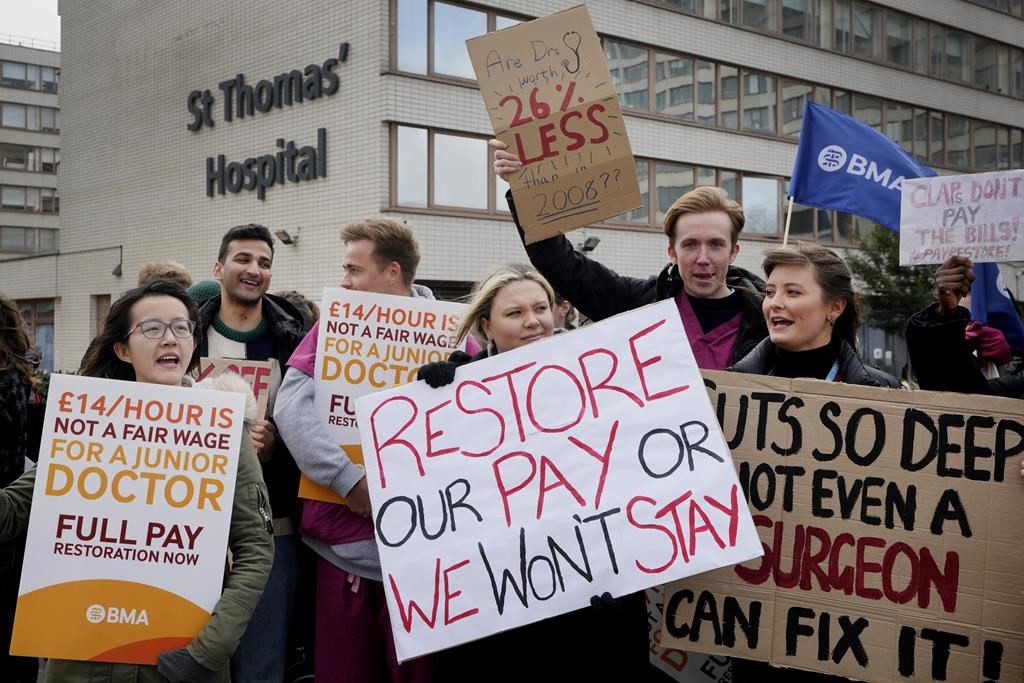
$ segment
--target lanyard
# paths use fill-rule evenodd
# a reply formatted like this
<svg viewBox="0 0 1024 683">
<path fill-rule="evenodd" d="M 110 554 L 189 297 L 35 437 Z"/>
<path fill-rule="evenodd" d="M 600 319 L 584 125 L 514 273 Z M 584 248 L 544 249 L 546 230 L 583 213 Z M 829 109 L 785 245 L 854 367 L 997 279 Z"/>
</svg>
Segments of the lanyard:
<svg viewBox="0 0 1024 683">
<path fill-rule="evenodd" d="M 840 367 L 839 361 L 837 358 L 834 362 L 830 370 L 824 381 L 831 382 L 837 381 L 837 377 L 839 373 Z"/>
</svg>

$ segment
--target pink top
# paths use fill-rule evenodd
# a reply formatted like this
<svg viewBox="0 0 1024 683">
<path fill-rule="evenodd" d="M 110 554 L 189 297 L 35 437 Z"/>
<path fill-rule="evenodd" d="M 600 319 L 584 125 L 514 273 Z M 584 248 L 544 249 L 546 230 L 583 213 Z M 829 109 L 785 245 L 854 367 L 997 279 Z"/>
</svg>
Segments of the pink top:
<svg viewBox="0 0 1024 683">
<path fill-rule="evenodd" d="M 690 344 L 699 368 L 711 370 L 725 370 L 730 364 L 732 353 L 738 338 L 742 313 L 737 313 L 735 317 L 706 333 L 704 332 L 684 290 L 680 290 L 676 298 L 677 306 Z"/>
</svg>

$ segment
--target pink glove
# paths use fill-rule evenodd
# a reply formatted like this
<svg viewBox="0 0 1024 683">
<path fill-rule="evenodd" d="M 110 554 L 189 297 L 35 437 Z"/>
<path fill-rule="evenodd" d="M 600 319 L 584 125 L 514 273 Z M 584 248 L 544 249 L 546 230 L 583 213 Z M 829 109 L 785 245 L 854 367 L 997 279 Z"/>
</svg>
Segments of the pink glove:
<svg viewBox="0 0 1024 683">
<path fill-rule="evenodd" d="M 991 361 L 998 365 L 1008 363 L 1012 358 L 1012 350 L 1001 331 L 974 321 L 967 326 L 965 333 L 966 340 L 976 344 L 980 358 Z"/>
</svg>

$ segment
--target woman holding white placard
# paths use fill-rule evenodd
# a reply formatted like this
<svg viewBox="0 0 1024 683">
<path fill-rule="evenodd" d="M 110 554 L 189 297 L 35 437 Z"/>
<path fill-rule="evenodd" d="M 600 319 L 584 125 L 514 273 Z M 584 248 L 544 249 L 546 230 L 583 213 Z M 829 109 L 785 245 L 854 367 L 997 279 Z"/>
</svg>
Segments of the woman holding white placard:
<svg viewBox="0 0 1024 683">
<path fill-rule="evenodd" d="M 497 634 L 441 652 L 435 661 L 436 679 L 445 682 L 545 680 L 605 680 L 626 681 L 641 680 L 648 668 L 648 621 L 645 594 L 641 591 L 617 598 L 607 593 L 591 598 L 591 606 Z M 494 269 L 477 284 L 457 337 L 460 341 L 472 332 L 486 347 L 472 358 L 456 351 L 448 361 L 424 365 L 417 376 L 435 388 L 452 383 L 458 366 L 519 348 L 564 331 L 554 326 L 555 294 L 547 280 L 532 267 L 519 264 L 507 264 Z"/>
</svg>

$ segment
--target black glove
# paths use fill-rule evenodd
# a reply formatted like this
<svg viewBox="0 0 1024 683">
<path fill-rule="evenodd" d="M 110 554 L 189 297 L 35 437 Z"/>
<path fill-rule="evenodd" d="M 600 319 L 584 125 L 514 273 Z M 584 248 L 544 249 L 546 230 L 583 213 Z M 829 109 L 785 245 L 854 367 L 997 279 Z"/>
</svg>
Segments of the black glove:
<svg viewBox="0 0 1024 683">
<path fill-rule="evenodd" d="M 590 598 L 591 607 L 597 615 L 609 616 L 613 616 L 618 612 L 619 606 L 617 602 L 609 592 L 605 592 L 600 595 L 595 595 Z"/>
<path fill-rule="evenodd" d="M 186 648 L 164 651 L 158 655 L 157 671 L 172 683 L 201 683 L 212 678 L 216 673 L 199 664 L 190 654 Z"/>
<path fill-rule="evenodd" d="M 469 355 L 461 351 L 456 351 L 451 354 L 449 360 L 430 363 L 423 366 L 417 371 L 417 379 L 426 381 L 431 388 L 437 388 L 448 385 L 453 382 L 457 368 L 472 359 Z"/>
</svg>

